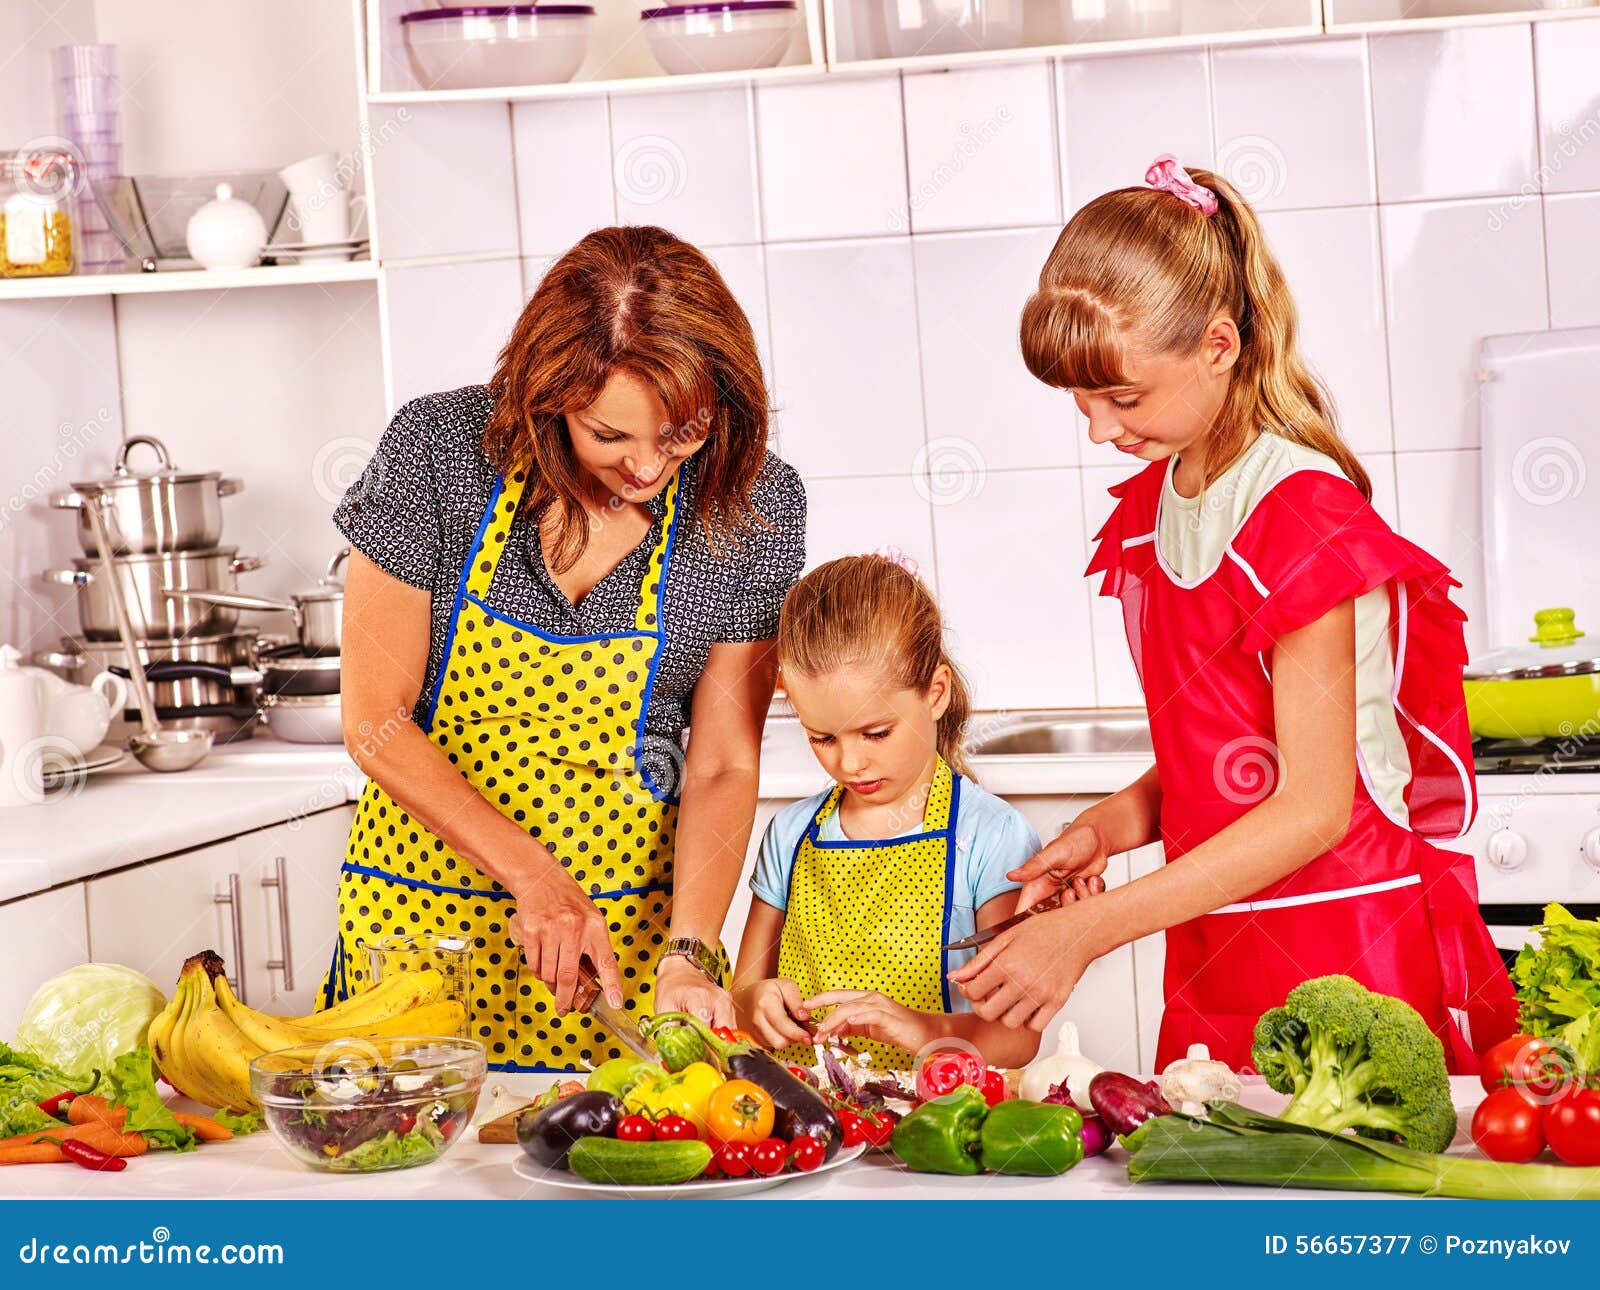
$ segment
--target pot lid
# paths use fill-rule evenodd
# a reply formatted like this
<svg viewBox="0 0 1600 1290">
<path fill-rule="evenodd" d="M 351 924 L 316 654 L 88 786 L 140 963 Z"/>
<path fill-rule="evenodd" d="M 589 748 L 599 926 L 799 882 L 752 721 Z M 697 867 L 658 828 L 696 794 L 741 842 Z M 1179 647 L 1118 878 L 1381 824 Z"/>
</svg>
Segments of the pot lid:
<svg viewBox="0 0 1600 1290">
<path fill-rule="evenodd" d="M 1490 652 L 1470 662 L 1464 673 L 1466 680 L 1506 680 L 1579 675 L 1600 672 L 1600 639 L 1588 636 L 1576 627 L 1574 611 L 1568 607 L 1537 610 L 1534 616 L 1536 627 L 1534 635 L 1528 638 L 1531 644 L 1508 647 Z"/>
<path fill-rule="evenodd" d="M 154 481 L 166 484 L 213 481 L 220 482 L 222 478 L 221 472 L 181 472 L 174 466 L 169 453 L 164 444 L 153 436 L 136 435 L 128 438 L 122 443 L 117 456 L 113 476 L 108 479 L 80 482 L 74 482 L 71 486 L 76 492 L 91 493 L 122 488 L 137 488 Z M 139 473 L 128 466 L 129 450 L 141 444 L 156 452 L 157 468 Z"/>
<path fill-rule="evenodd" d="M 514 4 L 437 7 L 411 11 L 400 15 L 401 25 L 452 20 L 467 17 L 542 17 L 593 16 L 596 11 L 592 4 L 521 3 Z"/>
<path fill-rule="evenodd" d="M 662 6 L 641 10 L 641 20 L 648 21 L 673 17 L 707 14 L 736 13 L 755 11 L 792 10 L 796 9 L 796 0 L 722 0 L 722 3 L 693 3 Z"/>
</svg>

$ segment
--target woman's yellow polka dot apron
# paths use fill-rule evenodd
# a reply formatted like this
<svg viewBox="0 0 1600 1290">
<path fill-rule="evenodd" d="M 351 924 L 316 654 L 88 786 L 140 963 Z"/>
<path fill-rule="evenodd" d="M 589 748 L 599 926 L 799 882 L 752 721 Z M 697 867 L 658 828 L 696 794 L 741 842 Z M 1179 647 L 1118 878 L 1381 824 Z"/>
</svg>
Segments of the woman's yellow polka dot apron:
<svg viewBox="0 0 1600 1290">
<path fill-rule="evenodd" d="M 956 857 L 955 841 L 961 781 L 939 757 L 918 834 L 885 841 L 821 841 L 822 823 L 837 810 L 845 788 L 837 785 L 821 805 L 796 847 L 778 959 L 778 975 L 796 982 L 803 997 L 834 989 L 874 990 L 914 1010 L 933 1013 L 951 1012 L 943 944 L 947 943 Z M 910 1069 L 913 1055 L 891 1045 L 863 1039 L 854 1045 L 870 1054 L 875 1069 Z M 796 1045 L 784 1051 L 784 1059 L 810 1066 L 816 1055 L 806 1046 Z"/>
<path fill-rule="evenodd" d="M 598 636 L 560 637 L 491 611 L 485 600 L 525 489 L 522 471 L 503 478 L 487 508 L 457 594 L 453 618 L 428 711 L 428 734 L 477 791 L 549 849 L 606 915 L 629 1010 L 647 1012 L 655 962 L 668 928 L 677 797 L 659 789 L 647 763 L 644 717 L 665 638 L 660 606 L 676 530 L 676 478 L 667 488 L 661 536 L 646 564 L 633 631 Z M 509 937 L 514 910 L 510 894 L 413 819 L 374 781 L 367 784 L 353 825 L 340 884 L 340 942 L 322 992 L 324 1007 L 360 989 L 365 977 L 361 940 L 399 933 L 463 936 L 473 943 L 470 1034 L 486 1043 L 493 1070 L 573 1073 L 625 1052 L 589 1015 L 557 1016 L 552 998 Z"/>
</svg>

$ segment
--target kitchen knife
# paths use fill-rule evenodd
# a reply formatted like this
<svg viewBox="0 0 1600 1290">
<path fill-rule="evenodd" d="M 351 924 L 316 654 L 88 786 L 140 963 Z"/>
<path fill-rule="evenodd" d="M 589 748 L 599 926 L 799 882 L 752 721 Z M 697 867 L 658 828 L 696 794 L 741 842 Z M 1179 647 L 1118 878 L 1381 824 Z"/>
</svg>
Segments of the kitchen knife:
<svg viewBox="0 0 1600 1290">
<path fill-rule="evenodd" d="M 973 949 L 985 944 L 1001 933 L 1020 924 L 1035 915 L 1057 909 L 1062 905 L 1062 894 L 1058 892 L 992 926 L 943 946 L 942 950 L 946 952 Z"/>
<path fill-rule="evenodd" d="M 660 1055 L 652 1043 L 643 1036 L 630 1016 L 621 1008 L 613 1008 L 606 999 L 595 971 L 586 955 L 581 961 L 578 990 L 574 1000 L 576 1009 L 594 1016 L 604 1028 L 622 1044 L 640 1058 L 655 1064 L 660 1061 Z"/>
</svg>

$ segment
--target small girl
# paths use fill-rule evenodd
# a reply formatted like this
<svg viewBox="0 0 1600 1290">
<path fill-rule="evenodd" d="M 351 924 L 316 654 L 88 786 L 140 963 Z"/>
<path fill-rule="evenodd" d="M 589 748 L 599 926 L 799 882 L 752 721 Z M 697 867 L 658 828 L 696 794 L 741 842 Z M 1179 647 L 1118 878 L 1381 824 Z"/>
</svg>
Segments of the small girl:
<svg viewBox="0 0 1600 1290">
<path fill-rule="evenodd" d="M 1236 1068 L 1249 1062 L 1256 1019 L 1307 977 L 1342 973 L 1415 1006 L 1441 1039 L 1452 1071 L 1471 1073 L 1477 1051 L 1510 1032 L 1515 1017 L 1508 978 L 1478 911 L 1471 856 L 1435 849 L 1425 838 L 1459 838 L 1474 818 L 1475 794 L 1462 687 L 1464 615 L 1449 600 L 1449 569 L 1389 528 L 1372 507 L 1368 476 L 1336 432 L 1330 400 L 1298 355 L 1294 302 L 1253 212 L 1225 179 L 1162 157 L 1149 169 L 1145 185 L 1106 193 L 1077 213 L 1060 236 L 1021 319 L 1022 348 L 1032 373 L 1072 394 L 1094 441 L 1150 464 L 1120 485 L 1088 571 L 1105 573 L 1101 594 L 1119 596 L 1149 715 L 1156 765 L 1132 785 L 1084 812 L 1043 854 L 1016 872 L 1028 904 L 1059 883 L 1103 871 L 1107 856 L 1160 839 L 1167 862 L 1161 871 L 1004 932 L 954 975 L 980 1015 L 1044 1026 L 1094 958 L 1139 937 L 1166 929 L 1165 1006 L 1155 1064 L 1159 1070 L 1197 1041 Z"/>
<path fill-rule="evenodd" d="M 1012 915 L 1018 884 L 1005 875 L 1039 851 L 1037 836 L 1022 815 L 969 779 L 960 741 L 969 703 L 963 679 L 946 653 L 939 609 L 910 561 L 891 548 L 888 555 L 844 557 L 816 568 L 790 591 L 781 610 L 776 647 L 784 685 L 819 762 L 836 783 L 777 814 L 766 831 L 751 884 L 754 897 L 738 955 L 733 995 L 745 1027 L 770 1048 L 794 1045 L 787 1058 L 811 1064 L 813 1040 L 848 1039 L 870 1054 L 877 1069 L 909 1069 L 915 1053 L 937 1040 L 954 1037 L 974 1044 L 992 1066 L 1021 1066 L 1037 1052 L 1037 1035 L 973 1016 L 947 982 L 948 970 L 971 954 L 945 953 L 942 946 Z"/>
</svg>

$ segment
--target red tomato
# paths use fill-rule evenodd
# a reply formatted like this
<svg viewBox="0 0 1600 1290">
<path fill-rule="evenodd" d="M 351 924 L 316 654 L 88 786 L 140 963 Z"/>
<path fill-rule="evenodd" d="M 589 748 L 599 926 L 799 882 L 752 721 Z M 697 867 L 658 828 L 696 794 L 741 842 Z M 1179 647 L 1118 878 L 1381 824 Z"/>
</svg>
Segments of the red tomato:
<svg viewBox="0 0 1600 1290">
<path fill-rule="evenodd" d="M 794 1139 L 789 1147 L 789 1157 L 796 1169 L 802 1172 L 809 1172 L 816 1169 L 823 1163 L 826 1153 L 822 1143 L 810 1135 L 801 1135 Z"/>
<path fill-rule="evenodd" d="M 853 1111 L 842 1107 L 835 1110 L 842 1129 L 842 1145 L 847 1148 L 858 1145 L 866 1140 L 865 1122 L 861 1116 Z"/>
<path fill-rule="evenodd" d="M 1545 1144 L 1541 1121 L 1543 1114 L 1541 1107 L 1531 1101 L 1517 1088 L 1507 1087 L 1491 1092 L 1478 1107 L 1472 1121 L 1472 1136 L 1479 1149 L 1493 1161 L 1527 1163 L 1540 1155 Z"/>
<path fill-rule="evenodd" d="M 978 1087 L 991 1107 L 1002 1101 L 1006 1100 L 1009 1095 L 1005 1077 L 999 1070 L 986 1069 L 981 1083 Z"/>
<path fill-rule="evenodd" d="M 773 1176 L 782 1171 L 787 1159 L 788 1144 L 781 1139 L 775 1138 L 768 1138 L 751 1146 L 749 1152 L 750 1167 L 757 1173 L 763 1176 Z"/>
<path fill-rule="evenodd" d="M 695 1140 L 699 1136 L 695 1124 L 686 1118 L 675 1114 L 667 1114 L 657 1121 L 654 1126 L 654 1135 L 656 1141 L 674 1141 Z"/>
<path fill-rule="evenodd" d="M 1546 1139 L 1558 1157 L 1570 1165 L 1587 1167 L 1600 1165 L 1600 1090 L 1589 1088 L 1571 1088 L 1545 1108 L 1543 1127 Z"/>
<path fill-rule="evenodd" d="M 937 1051 L 921 1060 L 916 1072 L 916 1090 L 919 1098 L 925 1101 L 941 1096 L 964 1084 L 981 1089 L 986 1067 L 979 1056 L 966 1050 L 948 1049 Z"/>
<path fill-rule="evenodd" d="M 714 1162 L 721 1172 L 732 1178 L 743 1177 L 751 1171 L 750 1155 L 752 1144 L 741 1142 L 726 1143 L 717 1151 Z"/>
<path fill-rule="evenodd" d="M 650 1120 L 640 1115 L 626 1115 L 619 1119 L 616 1130 L 616 1136 L 620 1141 L 645 1142 L 655 1139 L 655 1129 Z"/>
<path fill-rule="evenodd" d="M 815 1088 L 816 1078 L 810 1070 L 789 1062 L 786 1066 L 788 1072 L 803 1083 Z"/>
<path fill-rule="evenodd" d="M 749 1033 L 742 1029 L 723 1026 L 713 1027 L 713 1032 L 720 1038 L 727 1042 L 734 1042 L 755 1044 L 754 1039 Z"/>
<path fill-rule="evenodd" d="M 887 1148 L 898 1118 L 888 1111 L 880 1111 L 874 1115 L 862 1117 L 863 1131 L 866 1144 L 875 1149 Z"/>
<path fill-rule="evenodd" d="M 1545 1040 L 1531 1036 L 1519 1034 L 1497 1043 L 1480 1056 L 1480 1080 L 1485 1091 L 1490 1093 L 1512 1084 L 1536 1086 L 1551 1079 L 1547 1066 L 1547 1056 L 1552 1050 Z M 1539 1091 L 1551 1091 L 1548 1087 Z"/>
</svg>

